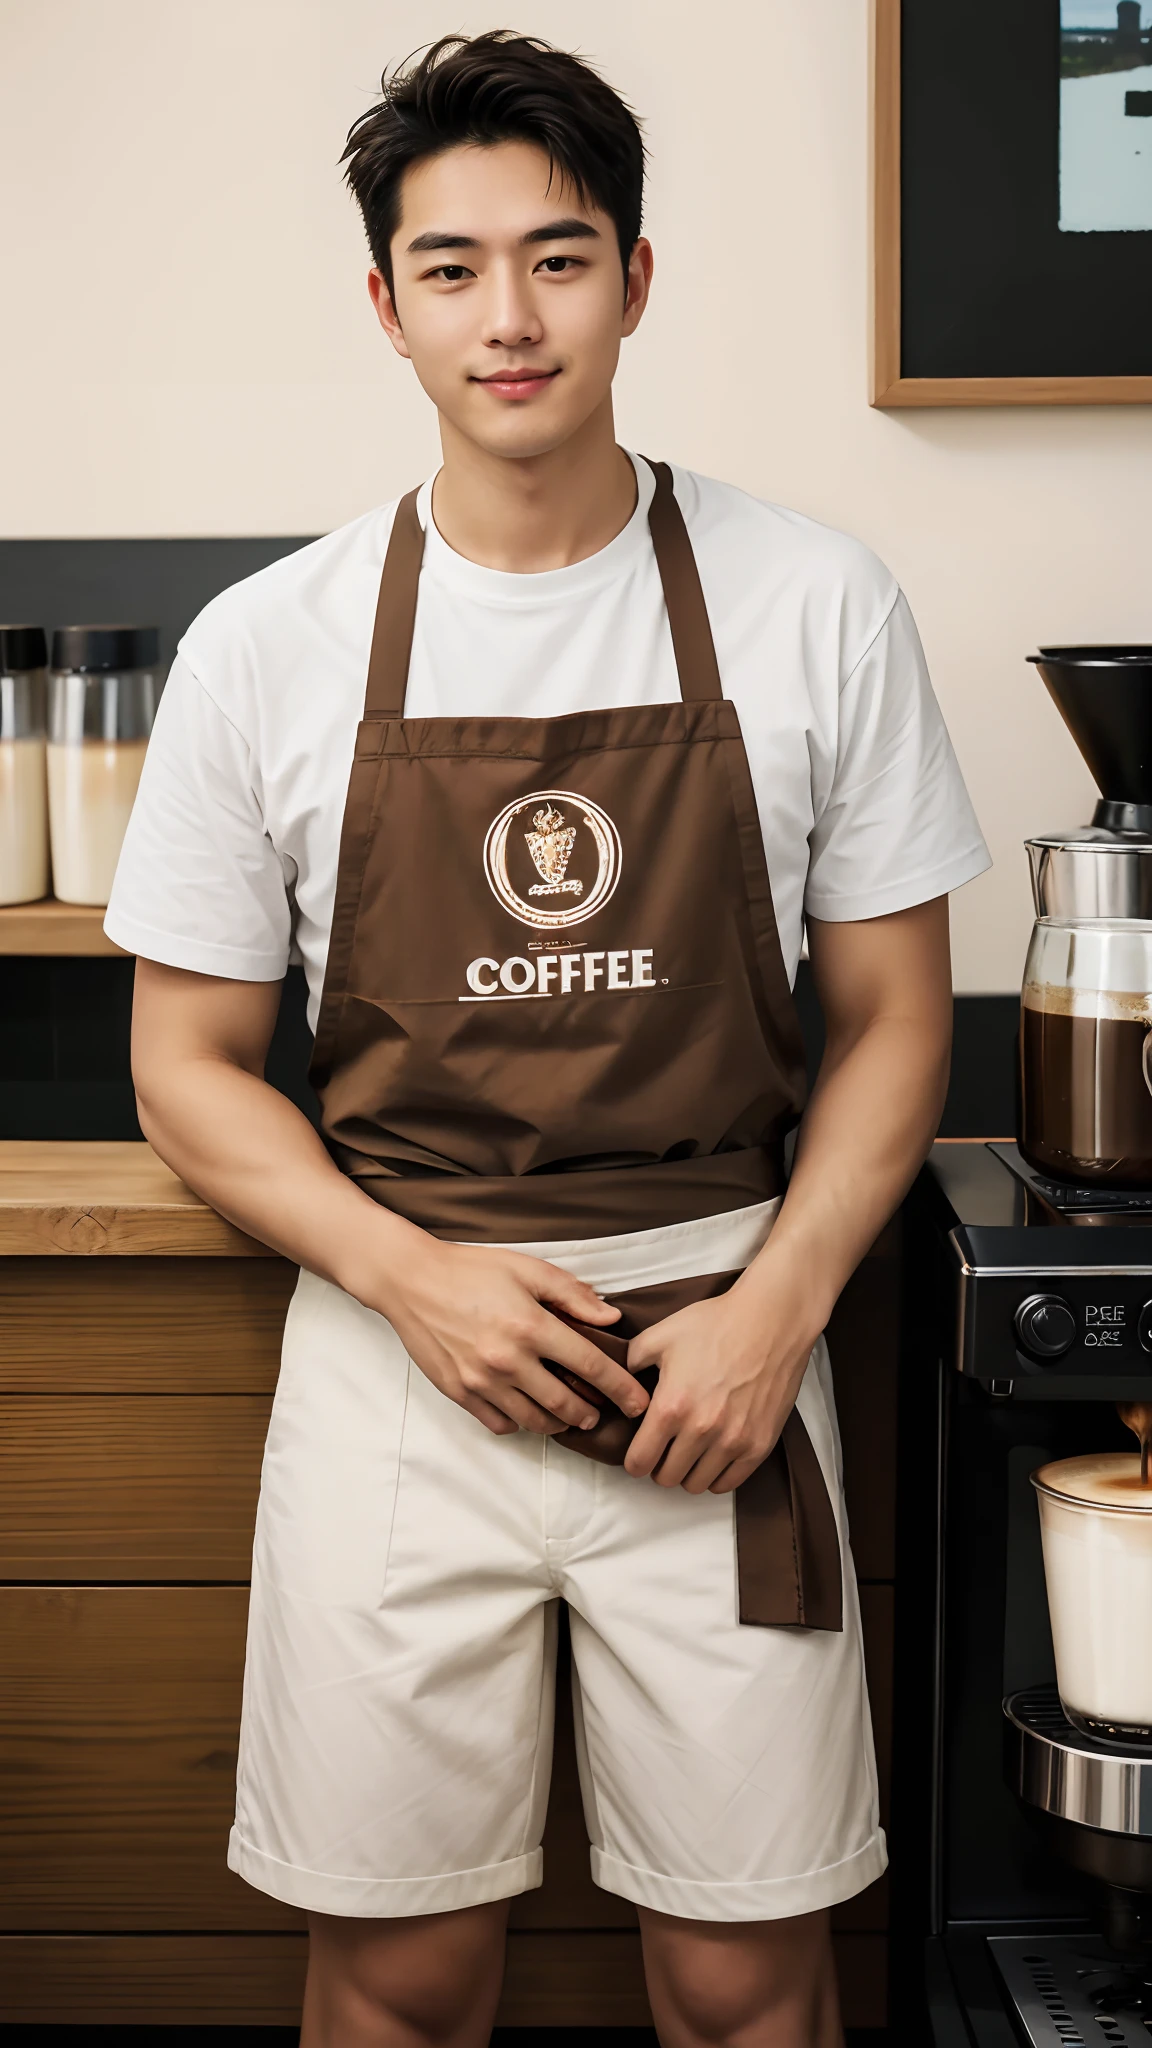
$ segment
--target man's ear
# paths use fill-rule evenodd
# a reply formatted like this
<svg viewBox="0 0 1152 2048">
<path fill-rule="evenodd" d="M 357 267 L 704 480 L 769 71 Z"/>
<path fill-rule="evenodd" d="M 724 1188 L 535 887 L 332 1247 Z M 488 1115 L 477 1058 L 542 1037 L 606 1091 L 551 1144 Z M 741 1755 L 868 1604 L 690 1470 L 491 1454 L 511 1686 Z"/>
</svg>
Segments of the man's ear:
<svg viewBox="0 0 1152 2048">
<path fill-rule="evenodd" d="M 653 254 L 651 245 L 646 238 L 640 237 L 634 245 L 625 274 L 625 300 L 622 333 L 625 338 L 635 332 L 647 304 L 653 275 Z"/>
<path fill-rule="evenodd" d="M 406 360 L 410 357 L 394 302 L 392 293 L 382 272 L 373 264 L 368 274 L 368 290 L 379 322 L 398 354 Z"/>
</svg>

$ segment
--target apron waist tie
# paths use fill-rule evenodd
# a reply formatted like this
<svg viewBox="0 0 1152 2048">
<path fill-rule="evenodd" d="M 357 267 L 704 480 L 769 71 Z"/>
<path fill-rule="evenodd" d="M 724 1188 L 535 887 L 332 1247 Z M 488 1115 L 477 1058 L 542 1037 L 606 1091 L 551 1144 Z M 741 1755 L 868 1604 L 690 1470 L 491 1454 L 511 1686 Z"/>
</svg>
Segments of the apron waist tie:
<svg viewBox="0 0 1152 2048">
<path fill-rule="evenodd" d="M 837 1632 L 843 1629 L 841 1552 L 835 1516 L 825 1480 L 805 1424 L 794 1407 L 770 1456 L 735 1491 L 735 1511 L 739 1620 L 744 1625 L 771 1626 L 787 1625 Z M 616 1362 L 626 1364 L 629 1338 L 690 1304 L 724 1294 L 740 1276 L 738 1271 L 677 1280 L 604 1297 L 623 1314 L 611 1333 L 551 1310 Z M 551 1441 L 605 1464 L 621 1465 L 639 1424 L 571 1371 L 544 1360 L 557 1375 L 601 1410 L 601 1419 L 592 1430 L 566 1429 Z M 658 1368 L 650 1366 L 636 1376 L 650 1394 L 657 1383 Z"/>
</svg>

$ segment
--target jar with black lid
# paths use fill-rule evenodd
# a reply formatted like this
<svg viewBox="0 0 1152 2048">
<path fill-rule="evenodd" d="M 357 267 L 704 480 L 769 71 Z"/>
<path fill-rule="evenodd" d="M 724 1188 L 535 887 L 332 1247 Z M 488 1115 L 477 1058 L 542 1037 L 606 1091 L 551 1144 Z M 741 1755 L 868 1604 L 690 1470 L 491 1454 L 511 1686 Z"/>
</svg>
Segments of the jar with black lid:
<svg viewBox="0 0 1152 2048">
<path fill-rule="evenodd" d="M 54 892 L 62 901 L 106 906 L 164 680 L 157 628 L 122 625 L 60 627 L 54 632 L 49 683 L 47 764 Z"/>
<path fill-rule="evenodd" d="M 0 625 L 0 904 L 9 905 L 38 900 L 49 892 L 49 854 L 46 767 L 46 636 L 42 626 Z"/>
</svg>

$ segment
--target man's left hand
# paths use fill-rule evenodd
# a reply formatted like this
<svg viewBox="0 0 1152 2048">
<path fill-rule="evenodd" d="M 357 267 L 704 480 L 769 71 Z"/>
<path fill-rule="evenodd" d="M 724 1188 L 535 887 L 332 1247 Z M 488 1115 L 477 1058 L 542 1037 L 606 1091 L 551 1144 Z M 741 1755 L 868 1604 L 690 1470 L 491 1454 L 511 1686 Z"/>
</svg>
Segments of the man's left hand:
<svg viewBox="0 0 1152 2048">
<path fill-rule="evenodd" d="M 750 1284 L 750 1274 L 723 1296 L 695 1303 L 647 1329 L 629 1344 L 629 1370 L 657 1365 L 660 1377 L 649 1407 L 629 1448 L 624 1466 L 634 1476 L 652 1476 L 660 1486 L 683 1486 L 688 1493 L 731 1492 L 769 1455 L 795 1402 L 815 1337 L 799 1304 L 780 1297 L 776 1290 Z"/>
</svg>

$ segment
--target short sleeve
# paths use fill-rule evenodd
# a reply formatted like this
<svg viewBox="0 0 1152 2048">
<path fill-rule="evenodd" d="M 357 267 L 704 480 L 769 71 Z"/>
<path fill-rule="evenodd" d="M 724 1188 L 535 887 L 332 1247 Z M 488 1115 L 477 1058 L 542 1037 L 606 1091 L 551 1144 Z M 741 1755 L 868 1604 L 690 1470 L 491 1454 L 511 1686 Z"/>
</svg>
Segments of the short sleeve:
<svg viewBox="0 0 1152 2048">
<path fill-rule="evenodd" d="M 290 881 L 265 829 L 248 743 L 208 694 L 185 659 L 177 655 L 163 691 L 114 880 L 104 928 L 108 936 L 127 951 L 161 963 L 209 975 L 256 981 L 282 980 L 288 963 L 291 937 Z"/>
<path fill-rule="evenodd" d="M 840 692 L 836 758 L 830 789 L 811 832 L 805 911 L 820 920 L 855 921 L 896 912 L 959 888 L 991 865 L 931 683 L 916 627 L 903 595 L 899 593 L 882 626 Z"/>
</svg>

